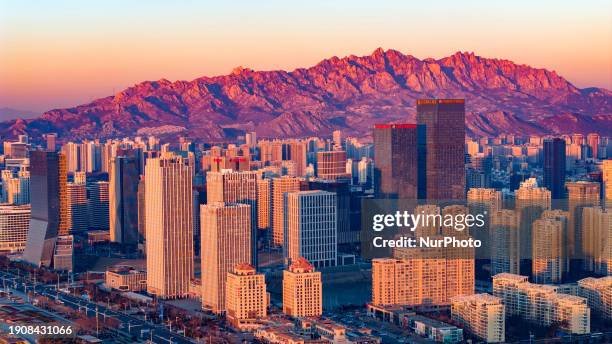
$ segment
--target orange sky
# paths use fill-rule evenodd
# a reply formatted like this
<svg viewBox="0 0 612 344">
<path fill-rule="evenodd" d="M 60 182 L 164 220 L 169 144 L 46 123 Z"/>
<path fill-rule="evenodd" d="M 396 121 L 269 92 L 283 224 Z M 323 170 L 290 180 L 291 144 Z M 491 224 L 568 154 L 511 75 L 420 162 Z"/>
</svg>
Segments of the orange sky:
<svg viewBox="0 0 612 344">
<path fill-rule="evenodd" d="M 554 70 L 579 87 L 596 86 L 612 89 L 612 1 L 593 1 L 578 5 L 570 1 L 517 1 L 504 5 L 480 1 L 425 1 L 420 5 L 408 4 L 404 1 L 315 1 L 300 5 L 279 1 L 244 1 L 219 4 L 204 2 L 110 1 L 82 4 L 66 1 L 49 2 L 5 1 L 0 6 L 0 107 L 39 111 L 76 105 L 111 94 L 140 81 L 164 78 L 190 80 L 203 75 L 227 74 L 236 66 L 241 65 L 256 69 L 290 69 L 311 66 L 320 60 L 335 55 L 369 55 L 376 47 L 393 48 L 420 58 L 447 56 L 456 51 L 473 51 L 481 56 L 507 58 L 516 62 Z"/>
</svg>

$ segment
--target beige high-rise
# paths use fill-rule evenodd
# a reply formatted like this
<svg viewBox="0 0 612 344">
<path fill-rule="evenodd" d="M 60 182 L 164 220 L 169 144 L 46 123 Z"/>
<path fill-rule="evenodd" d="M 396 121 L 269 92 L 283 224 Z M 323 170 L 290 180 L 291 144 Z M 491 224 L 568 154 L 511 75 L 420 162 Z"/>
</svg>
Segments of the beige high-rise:
<svg viewBox="0 0 612 344">
<path fill-rule="evenodd" d="M 612 275 L 612 208 L 604 209 L 600 207 L 585 207 L 582 213 L 583 241 L 583 248 L 584 266 L 587 271 L 592 271 L 599 274 L 606 275 Z"/>
<path fill-rule="evenodd" d="M 519 273 L 520 255 L 520 244 L 517 220 L 518 220 L 516 212 L 509 209 L 497 210 L 491 214 L 490 237 L 491 275 L 493 275 L 504 272 L 513 273 Z"/>
<path fill-rule="evenodd" d="M 288 270 L 283 270 L 283 313 L 293 317 L 318 317 L 322 315 L 322 290 L 321 273 L 316 271 L 312 265 L 304 258 L 298 258 L 289 266 Z"/>
<path fill-rule="evenodd" d="M 248 227 L 250 233 L 251 243 L 251 260 L 245 261 L 257 267 L 256 249 L 257 237 L 257 218 L 258 214 L 257 207 L 257 186 L 258 176 L 257 172 L 246 171 L 236 172 L 229 170 L 223 170 L 219 172 L 211 172 L 207 173 L 207 203 L 211 204 L 217 202 L 235 203 L 248 204 L 251 212 Z"/>
<path fill-rule="evenodd" d="M 282 246 L 284 242 L 284 194 L 288 192 L 300 191 L 301 179 L 293 177 L 283 177 L 279 178 L 272 179 L 272 218 L 273 224 L 272 243 L 276 246 Z"/>
<path fill-rule="evenodd" d="M 500 298 L 487 294 L 475 294 L 466 296 L 459 296 L 451 299 L 451 314 L 454 321 L 463 325 L 467 331 L 480 338 L 488 343 L 497 343 L 504 342 L 505 338 L 505 308 Z"/>
<path fill-rule="evenodd" d="M 250 263 L 252 255 L 251 234 L 251 206 L 244 204 L 215 202 L 200 206 L 201 222 L 201 266 L 202 296 L 202 307 L 218 314 L 225 312 L 225 296 L 227 275 L 239 264 Z"/>
<path fill-rule="evenodd" d="M 257 221 L 259 230 L 266 230 L 270 229 L 271 225 L 271 210 L 272 206 L 271 197 L 271 179 L 261 179 L 257 181 L 257 208 L 258 212 Z"/>
<path fill-rule="evenodd" d="M 568 199 L 568 207 L 569 215 L 568 219 L 567 246 L 572 258 L 579 260 L 584 260 L 583 243 L 583 239 L 585 235 L 582 225 L 583 208 L 587 207 L 598 206 L 600 203 L 600 185 L 596 182 L 578 181 L 576 182 L 570 182 L 566 183 Z"/>
<path fill-rule="evenodd" d="M 606 204 L 609 205 L 610 202 L 612 202 L 612 159 L 608 159 L 603 161 L 602 166 L 603 181 L 604 189 L 604 199 L 608 201 Z"/>
<path fill-rule="evenodd" d="M 237 328 L 241 328 L 258 320 L 267 316 L 267 296 L 265 280 L 265 275 L 261 274 L 257 274 L 255 268 L 248 264 L 238 264 L 232 271 L 227 273 L 226 290 L 226 317 L 230 323 Z"/>
<path fill-rule="evenodd" d="M 194 272 L 193 259 L 192 172 L 187 160 L 180 157 L 169 156 L 160 158 L 152 158 L 147 161 L 145 173 L 146 179 L 145 192 L 147 271 L 147 291 L 161 298 L 177 298 L 186 296 L 189 290 L 189 284 Z"/>
<path fill-rule="evenodd" d="M 377 305 L 409 305 L 432 304 L 448 304 L 451 298 L 456 296 L 473 294 L 475 286 L 474 275 L 474 260 L 457 258 L 445 259 L 443 253 L 447 248 L 435 252 L 430 249 L 426 251 L 422 250 L 403 251 L 402 259 L 372 259 L 372 304 Z M 404 254 L 410 253 L 411 258 Z"/>
<path fill-rule="evenodd" d="M 566 218 L 543 217 L 533 222 L 532 241 L 533 250 L 532 257 L 532 270 L 534 281 L 541 284 L 560 282 L 566 265 L 564 250 L 563 235 L 567 226 L 567 222 Z"/>
</svg>

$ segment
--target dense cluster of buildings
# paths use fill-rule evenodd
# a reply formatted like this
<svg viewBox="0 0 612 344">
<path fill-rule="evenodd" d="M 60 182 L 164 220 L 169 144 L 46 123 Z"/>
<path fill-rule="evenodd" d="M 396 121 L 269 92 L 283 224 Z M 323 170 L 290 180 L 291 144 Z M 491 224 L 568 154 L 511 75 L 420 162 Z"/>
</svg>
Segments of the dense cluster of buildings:
<svg viewBox="0 0 612 344">
<path fill-rule="evenodd" d="M 203 144 L 183 138 L 175 146 L 153 137 L 102 141 L 64 142 L 60 148 L 56 135 L 46 134 L 43 144 L 30 143 L 26 135 L 3 143 L 2 200 L 0 207 L 0 251 L 21 256 L 23 260 L 36 266 L 66 271 L 79 270 L 77 257 L 87 248 L 109 240 L 120 252 L 138 253 L 146 258 L 146 272 L 123 267 L 107 271 L 106 284 L 118 290 L 147 293 L 161 299 L 185 298 L 196 293 L 204 309 L 226 317 L 234 327 L 256 331 L 261 338 L 305 335 L 294 328 L 276 331 L 261 325 L 268 316 L 270 301 L 260 255 L 263 249 L 282 253 L 282 312 L 289 318 L 310 319 L 310 340 L 344 335 L 318 318 L 323 314 L 322 273 L 346 263 L 343 257 L 360 255 L 363 199 L 404 199 L 421 201 L 415 211 L 434 216 L 479 213 L 488 215 L 485 227 L 478 232 L 457 232 L 443 224 L 418 227 L 413 234 L 437 239 L 449 236 L 482 238 L 482 248 L 395 248 L 386 256 L 372 259 L 372 307 L 384 312 L 395 307 L 428 307 L 447 310 L 462 329 L 429 318 L 403 317 L 404 325 L 433 338 L 459 342 L 466 334 L 491 342 L 504 342 L 506 318 L 514 317 L 548 326 L 559 323 L 562 329 L 573 334 L 589 334 L 591 313 L 610 319 L 612 302 L 610 278 L 581 278 L 569 293 L 560 285 L 581 274 L 612 275 L 612 213 L 606 207 L 612 200 L 612 140 L 597 134 L 547 137 L 509 135 L 477 139 L 465 139 L 465 102 L 461 99 L 427 99 L 417 101 L 416 123 L 377 124 L 372 130 L 373 145 L 334 132 L 332 140 L 319 138 L 260 140 L 254 132 L 248 132 L 240 144 Z M 494 286 L 486 294 L 476 290 L 479 262 Z M 199 259 L 201 268 L 197 271 L 193 260 Z M 202 283 L 194 290 L 194 278 Z"/>
</svg>

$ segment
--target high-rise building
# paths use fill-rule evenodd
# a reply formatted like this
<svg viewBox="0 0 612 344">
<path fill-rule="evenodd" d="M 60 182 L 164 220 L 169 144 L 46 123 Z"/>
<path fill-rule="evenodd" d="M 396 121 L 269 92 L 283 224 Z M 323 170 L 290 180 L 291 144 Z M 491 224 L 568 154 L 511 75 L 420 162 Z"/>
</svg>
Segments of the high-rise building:
<svg viewBox="0 0 612 344">
<path fill-rule="evenodd" d="M 138 162 L 134 151 L 126 151 L 120 150 L 110 163 L 109 199 L 110 213 L 109 211 L 110 233 L 111 241 L 122 244 L 128 244 L 135 245 L 138 241 L 138 185 L 139 181 Z"/>
<path fill-rule="evenodd" d="M 68 209 L 68 218 L 70 222 L 70 232 L 81 231 L 87 231 L 89 223 L 88 214 L 88 204 L 86 187 L 84 184 L 68 183 L 67 186 L 67 195 L 69 204 Z"/>
<path fill-rule="evenodd" d="M 552 214 L 548 215 L 543 215 L 541 219 L 534 221 L 532 235 L 532 271 L 534 282 L 539 284 L 556 283 L 560 282 L 566 269 L 566 261 L 564 240 L 567 227 L 567 216 L 559 214 Z"/>
<path fill-rule="evenodd" d="M 56 149 L 57 134 L 53 133 L 49 133 L 45 135 L 46 145 L 46 150 L 49 151 L 55 151 Z"/>
<path fill-rule="evenodd" d="M 109 182 L 105 181 L 98 181 L 88 185 L 89 219 L 89 227 L 95 229 L 100 229 L 109 230 Z"/>
<path fill-rule="evenodd" d="M 309 180 L 308 185 L 309 190 L 321 190 L 335 193 L 337 204 L 336 208 L 337 230 L 337 245 L 358 243 L 360 239 L 359 234 L 361 229 L 360 226 L 352 226 L 351 221 L 351 201 L 357 202 L 355 195 L 351 195 L 351 188 L 348 180 L 327 180 L 315 179 L 313 180 Z M 361 208 L 359 205 L 359 212 Z"/>
<path fill-rule="evenodd" d="M 582 217 L 583 238 L 582 242 L 583 246 L 583 251 L 584 267 L 586 271 L 592 271 L 598 274 L 605 275 L 612 275 L 612 210 L 599 207 L 588 207 L 583 208 Z"/>
<path fill-rule="evenodd" d="M 17 176 L 10 170 L 4 170 L 2 173 L 2 202 L 4 203 L 16 205 L 30 204 L 30 172 L 23 170 L 18 172 Z"/>
<path fill-rule="evenodd" d="M 30 205 L 0 205 L 0 253 L 19 253 L 25 251 L 27 235 L 30 221 L 31 211 Z"/>
<path fill-rule="evenodd" d="M 30 156 L 30 192 L 37 197 L 31 197 L 31 218 L 29 226 L 26 248 L 23 255 L 25 261 L 37 266 L 51 267 L 55 246 L 58 235 L 67 235 L 69 230 L 68 211 L 68 201 L 66 189 L 67 177 L 65 156 L 56 152 L 38 151 L 31 151 Z"/>
<path fill-rule="evenodd" d="M 226 317 L 229 323 L 236 328 L 243 329 L 259 320 L 267 317 L 267 310 L 268 298 L 266 290 L 265 275 L 256 273 L 255 268 L 248 264 L 238 264 L 233 270 L 227 273 L 226 290 Z"/>
<path fill-rule="evenodd" d="M 322 315 L 322 288 L 321 273 L 316 271 L 312 265 L 304 258 L 298 258 L 292 262 L 288 269 L 283 271 L 283 313 L 293 317 L 318 317 Z"/>
<path fill-rule="evenodd" d="M 258 212 L 257 221 L 258 223 L 257 228 L 260 230 L 268 230 L 271 228 L 272 208 L 272 190 L 271 186 L 272 184 L 271 179 L 258 179 L 257 182 L 257 208 Z"/>
<path fill-rule="evenodd" d="M 317 154 L 317 176 L 322 179 L 332 180 L 343 179 L 350 179 L 350 175 L 346 171 L 346 162 L 347 160 L 345 151 L 318 151 Z"/>
<path fill-rule="evenodd" d="M 146 180 L 145 190 L 146 206 L 146 234 L 147 291 L 161 298 L 177 298 L 186 296 L 189 290 L 190 281 L 194 274 L 192 198 L 192 187 L 193 171 L 187 160 L 180 157 L 167 156 L 147 160 L 145 172 Z"/>
<path fill-rule="evenodd" d="M 513 274 L 503 273 L 493 276 L 493 295 L 502 299 L 506 307 L 506 317 L 517 316 L 527 321 L 536 323 L 546 327 L 554 323 L 560 324 L 561 328 L 571 333 L 578 334 L 590 333 L 590 309 L 585 298 L 564 294 L 558 292 L 559 286 L 534 284 L 528 282 L 527 277 Z"/>
<path fill-rule="evenodd" d="M 429 251 L 421 250 L 406 250 L 397 255 L 402 259 L 372 259 L 372 285 L 373 305 L 395 305 L 448 304 L 451 298 L 460 295 L 469 295 L 474 293 L 474 260 L 466 258 L 445 258 L 445 254 L 454 255 L 449 252 L 443 253 L 443 249 L 435 251 L 429 249 Z"/>
<path fill-rule="evenodd" d="M 584 245 L 583 238 L 589 234 L 584 232 L 582 222 L 583 208 L 597 206 L 600 204 L 600 186 L 598 182 L 578 181 L 576 182 L 570 182 L 566 183 L 568 203 L 568 226 L 567 237 L 568 239 L 566 244 L 571 258 L 579 264 L 586 268 L 591 268 L 585 260 L 583 249 Z"/>
<path fill-rule="evenodd" d="M 225 297 L 227 275 L 236 265 L 250 263 L 252 256 L 251 210 L 250 205 L 235 203 L 212 202 L 201 206 L 200 210 L 201 216 L 201 265 L 202 295 L 202 307 L 216 313 L 222 313 L 226 311 Z"/>
<path fill-rule="evenodd" d="M 459 296 L 451 299 L 451 316 L 454 321 L 460 323 L 469 332 L 488 343 L 500 343 L 505 341 L 505 307 L 500 298 L 487 294 L 475 294 L 473 295 Z"/>
<path fill-rule="evenodd" d="M 517 216 L 515 211 L 510 209 L 504 209 L 495 211 L 491 214 L 490 233 L 490 239 L 491 275 L 495 275 L 503 272 L 514 273 L 518 274 L 520 270 L 520 239 L 517 222 Z"/>
<path fill-rule="evenodd" d="M 465 101 L 461 99 L 419 99 L 417 103 L 417 123 L 426 127 L 425 139 L 426 143 L 425 152 L 425 174 L 423 183 L 424 194 L 419 197 L 436 200 L 463 199 L 465 195 Z"/>
<path fill-rule="evenodd" d="M 612 320 L 612 276 L 605 276 L 607 277 L 597 278 L 590 277 L 578 281 L 579 291 L 579 295 L 587 299 L 588 304 L 592 311 L 596 313 L 602 318 Z"/>
<path fill-rule="evenodd" d="M 258 177 L 257 172 L 246 171 L 240 172 L 234 172 L 230 170 L 223 170 L 219 172 L 211 172 L 207 173 L 207 203 L 221 202 L 246 204 L 250 206 L 249 210 L 251 211 L 250 218 L 251 221 L 249 226 L 251 243 L 251 251 L 252 257 L 248 262 L 254 266 L 257 266 L 257 220 L 258 213 L 257 206 L 257 183 Z"/>
<path fill-rule="evenodd" d="M 425 165 L 423 159 L 425 152 L 425 127 L 413 124 L 379 124 L 374 127 L 374 189 L 378 198 L 391 198 L 414 199 L 423 196 L 418 194 L 418 182 L 425 179 L 424 170 Z"/>
<path fill-rule="evenodd" d="M 560 138 L 553 138 L 551 139 L 545 139 L 543 144 L 544 158 L 543 170 L 544 176 L 544 185 L 551 193 L 552 199 L 563 199 L 565 195 L 564 185 L 565 187 L 566 165 L 566 149 L 565 141 Z"/>
<path fill-rule="evenodd" d="M 283 177 L 272 179 L 272 244 L 276 246 L 282 246 L 284 243 L 284 194 L 288 192 L 300 191 L 302 182 L 301 178 L 283 176 Z"/>
<path fill-rule="evenodd" d="M 139 244 L 144 244 L 146 237 L 146 209 L 145 202 L 146 204 L 145 191 L 145 180 L 143 174 L 140 178 L 138 185 L 137 197 L 138 209 L 138 226 L 139 240 Z"/>
<path fill-rule="evenodd" d="M 337 207 L 336 194 L 332 192 L 315 190 L 311 191 L 303 191 L 289 192 L 285 194 L 285 205 L 284 209 L 285 223 L 285 229 L 283 249 L 285 260 L 289 263 L 302 257 L 318 268 L 336 266 L 337 260 Z"/>
<path fill-rule="evenodd" d="M 604 191 L 604 198 L 607 202 L 606 201 L 606 206 L 612 202 L 612 159 L 607 159 L 602 162 L 602 172 Z"/>
<path fill-rule="evenodd" d="M 524 273 L 528 275 L 532 265 L 531 256 L 533 251 L 532 246 L 532 236 L 533 222 L 541 217 L 542 213 L 546 210 L 551 208 L 551 191 L 545 188 L 539 187 L 536 178 L 530 178 L 520 184 L 520 188 L 515 191 L 515 209 L 517 216 L 517 222 L 519 245 L 520 273 Z"/>
</svg>

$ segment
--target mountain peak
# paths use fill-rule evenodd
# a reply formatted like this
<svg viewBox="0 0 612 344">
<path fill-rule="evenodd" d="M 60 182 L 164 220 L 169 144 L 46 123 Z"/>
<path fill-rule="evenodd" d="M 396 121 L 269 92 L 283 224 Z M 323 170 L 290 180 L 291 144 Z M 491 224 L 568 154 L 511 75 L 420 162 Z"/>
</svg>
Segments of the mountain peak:
<svg viewBox="0 0 612 344">
<path fill-rule="evenodd" d="M 261 72 L 240 66 L 233 69 L 229 75 L 172 82 L 165 79 L 142 82 L 108 97 L 75 107 L 48 111 L 39 118 L 22 122 L 0 122 L 0 135 L 11 136 L 26 133 L 38 138 L 45 132 L 56 132 L 65 139 L 100 138 L 133 135 L 145 128 L 156 133 L 169 126 L 188 128 L 185 134 L 204 139 L 232 139 L 244 130 L 256 130 L 261 137 L 303 136 L 330 132 L 338 128 L 350 135 L 369 136 L 373 123 L 413 120 L 415 115 L 414 101 L 421 98 L 466 98 L 467 130 L 470 135 L 494 135 L 503 132 L 550 134 L 562 131 L 567 120 L 567 127 L 576 132 L 597 132 L 609 134 L 612 130 L 612 94 L 608 90 L 593 88 L 580 90 L 554 72 L 517 64 L 508 60 L 481 57 L 472 52 L 458 52 L 440 59 L 421 59 L 390 49 L 377 48 L 368 56 L 330 57 L 309 68 L 300 68 L 290 72 L 277 71 Z M 555 118 L 556 124 L 553 128 L 547 124 L 548 118 Z M 553 116 L 570 113 L 571 117 Z"/>
</svg>

